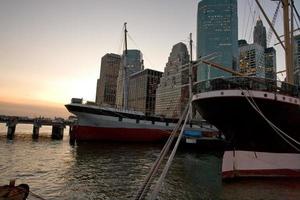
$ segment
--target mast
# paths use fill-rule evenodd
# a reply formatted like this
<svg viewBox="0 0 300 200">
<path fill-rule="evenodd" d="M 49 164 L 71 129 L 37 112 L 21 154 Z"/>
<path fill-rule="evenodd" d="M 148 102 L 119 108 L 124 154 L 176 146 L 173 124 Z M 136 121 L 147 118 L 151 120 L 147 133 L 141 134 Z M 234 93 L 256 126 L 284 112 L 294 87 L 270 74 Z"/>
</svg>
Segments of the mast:
<svg viewBox="0 0 300 200">
<path fill-rule="evenodd" d="M 291 84 L 294 84 L 294 77 L 293 60 L 292 37 L 293 31 L 290 31 L 290 19 L 289 10 L 290 4 L 293 10 L 291 0 L 282 0 L 283 8 L 284 25 L 284 29 L 285 47 L 285 52 L 286 70 L 287 74 L 286 79 L 287 82 Z M 291 17 L 291 21 L 293 21 L 293 17 Z M 292 14 L 293 14 L 292 10 L 291 13 Z"/>
<path fill-rule="evenodd" d="M 125 53 L 123 61 L 123 109 L 127 110 L 128 96 L 128 89 L 127 84 L 128 86 L 127 79 L 127 56 L 128 52 L 127 47 L 127 22 L 125 22 L 124 25 L 124 36 L 125 48 L 124 53 Z"/>
<path fill-rule="evenodd" d="M 189 99 L 191 99 L 193 94 L 192 93 L 193 82 L 192 77 L 192 71 L 193 57 L 192 44 L 193 46 L 192 33 L 190 33 L 190 43 L 189 41 L 190 47 L 190 57 L 189 72 Z M 190 111 L 189 112 L 190 117 L 189 115 L 190 122 L 191 121 L 193 116 L 192 109 L 192 102 L 191 105 L 189 107 Z"/>
<path fill-rule="evenodd" d="M 127 31 L 128 33 L 127 28 L 127 22 L 125 22 L 124 25 L 124 34 L 125 48 L 125 54 L 127 57 Z"/>
<path fill-rule="evenodd" d="M 295 79 L 294 81 L 295 77 L 294 74 L 295 70 L 294 61 L 294 0 L 291 0 L 290 6 L 291 12 L 291 17 L 290 15 L 291 22 L 291 26 L 290 30 L 291 36 L 291 64 L 292 78 L 292 82 L 293 80 L 292 84 L 295 84 Z"/>
</svg>

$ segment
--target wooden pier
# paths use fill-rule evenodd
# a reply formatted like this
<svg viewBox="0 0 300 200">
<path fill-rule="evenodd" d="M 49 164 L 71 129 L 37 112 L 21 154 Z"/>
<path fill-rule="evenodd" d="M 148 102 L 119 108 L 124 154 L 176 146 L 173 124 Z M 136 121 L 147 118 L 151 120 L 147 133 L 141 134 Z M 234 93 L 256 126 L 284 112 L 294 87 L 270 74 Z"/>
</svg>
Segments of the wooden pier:
<svg viewBox="0 0 300 200">
<path fill-rule="evenodd" d="M 69 126 L 71 131 L 73 126 L 77 124 L 77 121 L 74 119 L 70 119 L 66 120 L 62 118 L 57 118 L 53 119 L 40 117 L 38 118 L 23 117 L 17 116 L 0 116 L 0 123 L 5 123 L 7 127 L 7 139 L 11 140 L 14 138 L 16 127 L 19 124 L 29 124 L 33 125 L 32 138 L 34 139 L 38 139 L 39 135 L 39 131 L 42 126 L 52 126 L 52 131 L 51 138 L 55 140 L 59 140 L 63 139 L 63 133 L 66 126 Z M 73 136 L 72 138 L 70 134 L 70 140 L 71 144 L 74 138 Z"/>
</svg>

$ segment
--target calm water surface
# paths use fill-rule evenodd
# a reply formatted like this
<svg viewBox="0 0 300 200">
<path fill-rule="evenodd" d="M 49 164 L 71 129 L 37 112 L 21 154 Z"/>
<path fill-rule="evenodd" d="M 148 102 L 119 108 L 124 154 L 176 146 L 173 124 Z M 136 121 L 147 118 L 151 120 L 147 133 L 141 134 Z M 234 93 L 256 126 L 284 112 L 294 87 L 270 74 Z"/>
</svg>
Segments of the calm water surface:
<svg viewBox="0 0 300 200">
<path fill-rule="evenodd" d="M 6 127 L 0 123 L 0 185 L 7 184 L 10 179 L 17 178 L 17 184 L 26 183 L 30 185 L 32 191 L 46 199 L 134 199 L 135 195 L 163 146 L 159 144 L 154 145 L 136 144 L 81 144 L 73 147 L 69 145 L 67 131 L 63 141 L 51 141 L 50 136 L 51 129 L 46 127 L 41 129 L 39 141 L 32 141 L 31 136 L 32 127 L 25 125 L 17 126 L 16 137 L 13 141 L 6 141 Z M 219 153 L 186 152 L 182 150 L 177 153 L 159 196 L 160 200 L 175 199 L 213 199 L 227 200 L 231 199 L 260 200 L 279 200 L 283 199 L 296 200 L 300 199 L 300 180 L 243 180 L 231 182 L 222 182 L 220 174 L 221 166 L 221 161 Z M 35 199 L 32 195 L 29 199 Z"/>
</svg>

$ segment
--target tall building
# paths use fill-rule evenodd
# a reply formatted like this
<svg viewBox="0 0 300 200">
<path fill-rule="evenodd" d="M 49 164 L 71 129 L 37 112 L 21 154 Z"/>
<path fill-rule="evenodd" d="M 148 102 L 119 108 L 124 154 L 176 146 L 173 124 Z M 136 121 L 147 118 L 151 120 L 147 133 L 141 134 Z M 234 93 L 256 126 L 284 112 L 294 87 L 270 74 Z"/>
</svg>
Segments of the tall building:
<svg viewBox="0 0 300 200">
<path fill-rule="evenodd" d="M 259 18 L 256 23 L 256 26 L 254 27 L 253 38 L 253 42 L 260 45 L 265 49 L 267 48 L 266 30 L 266 29 L 263 25 L 263 23 L 261 19 Z"/>
<path fill-rule="evenodd" d="M 295 71 L 294 72 L 294 76 L 295 84 L 299 86 L 300 86 L 300 35 L 298 35 L 294 37 L 294 67 Z"/>
<path fill-rule="evenodd" d="M 187 48 L 184 43 L 179 43 L 174 45 L 171 52 L 162 77 L 161 76 L 160 82 L 156 94 L 156 100 L 155 113 L 162 116 L 167 117 L 179 117 L 184 109 L 188 101 L 189 95 L 189 89 L 188 82 L 189 84 L 188 75 L 188 70 L 189 56 Z"/>
<path fill-rule="evenodd" d="M 203 0 L 198 3 L 197 31 L 197 57 L 198 59 L 205 56 L 213 54 L 215 55 L 215 58 L 211 61 L 219 64 L 232 70 L 238 70 L 238 27 L 237 4 L 237 0 Z M 226 77 L 231 76 L 231 74 L 218 69 L 212 68 L 204 64 L 200 64 L 197 71 L 197 81 L 200 81 L 218 77 Z"/>
<path fill-rule="evenodd" d="M 272 47 L 270 47 L 265 49 L 265 78 L 270 79 L 277 80 L 276 71 L 277 73 L 276 62 L 276 50 Z"/>
<path fill-rule="evenodd" d="M 143 57 L 142 53 L 138 50 L 127 50 L 127 56 L 125 56 L 125 52 L 123 52 L 123 55 L 121 60 L 121 64 L 119 70 L 117 82 L 117 87 L 116 104 L 118 108 L 123 108 L 127 109 L 128 105 L 128 100 L 129 82 L 129 78 L 131 74 L 138 72 L 144 69 L 143 58 Z"/>
<path fill-rule="evenodd" d="M 120 65 L 121 57 L 120 55 L 110 53 L 103 56 L 101 60 L 101 64 L 100 77 L 97 81 L 96 98 L 96 102 L 98 105 L 102 105 L 106 106 L 109 105 L 114 106 L 116 102 L 117 76 L 118 78 L 119 69 Z"/>
<path fill-rule="evenodd" d="M 132 74 L 129 78 L 129 85 L 128 104 L 128 108 L 132 110 L 139 111 L 145 113 L 145 115 L 149 116 L 153 116 L 155 112 L 156 91 L 162 75 L 162 72 L 157 71 L 149 69 L 145 69 L 145 70 Z"/>
<path fill-rule="evenodd" d="M 264 64 L 265 58 L 265 49 L 260 45 L 255 43 L 253 44 L 244 44 L 239 47 L 240 72 L 248 76 L 252 76 L 264 78 L 265 76 L 265 67 L 264 69 L 265 63 Z"/>
<path fill-rule="evenodd" d="M 245 74 L 249 76 L 254 76 L 258 77 L 271 79 L 276 80 L 276 50 L 272 47 L 266 48 L 267 43 L 266 40 L 266 29 L 263 24 L 260 18 L 259 18 L 256 24 L 255 28 L 253 32 L 254 40 L 254 44 L 249 44 L 244 40 L 238 40 L 239 48 L 240 70 L 240 72 Z"/>
</svg>

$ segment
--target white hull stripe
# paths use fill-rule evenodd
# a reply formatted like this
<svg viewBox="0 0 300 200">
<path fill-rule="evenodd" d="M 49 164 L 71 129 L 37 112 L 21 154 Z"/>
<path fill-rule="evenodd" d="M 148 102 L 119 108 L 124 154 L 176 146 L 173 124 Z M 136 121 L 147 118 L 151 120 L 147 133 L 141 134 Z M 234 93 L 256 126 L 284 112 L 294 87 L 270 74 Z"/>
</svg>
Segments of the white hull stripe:
<svg viewBox="0 0 300 200">
<path fill-rule="evenodd" d="M 217 90 L 219 91 L 214 91 L 199 93 L 193 96 L 193 101 L 195 101 L 201 99 L 213 98 L 232 97 L 241 97 L 248 96 L 249 98 L 249 94 L 250 92 L 251 97 L 256 98 L 264 99 L 275 100 L 282 102 L 298 105 L 300 106 L 300 99 L 298 98 L 288 96 L 284 95 L 267 92 L 262 91 L 247 90 L 242 91 L 240 90 Z"/>
<path fill-rule="evenodd" d="M 226 151 L 223 157 L 222 172 L 238 170 L 266 170 L 283 169 L 300 170 L 300 154 L 294 153 L 273 153 L 261 152 L 239 151 Z"/>
</svg>

